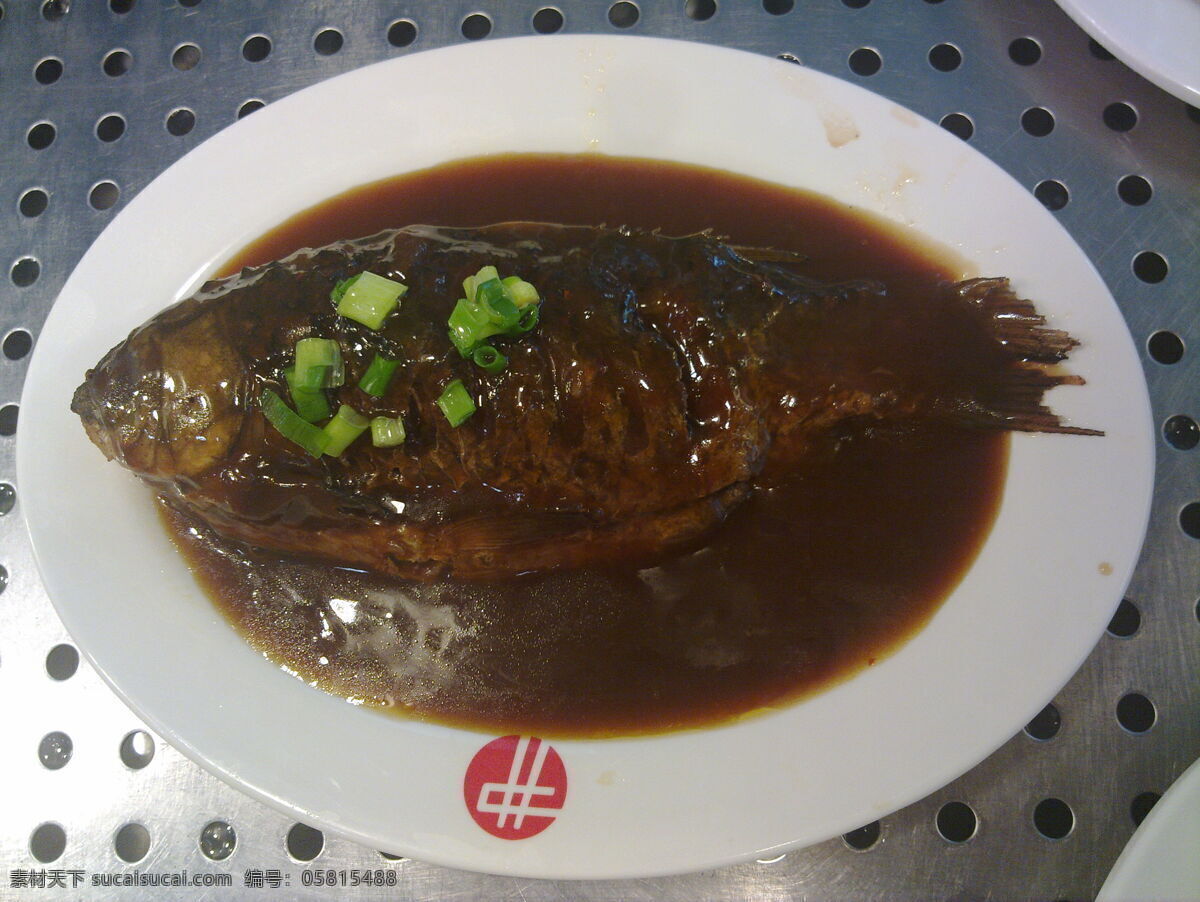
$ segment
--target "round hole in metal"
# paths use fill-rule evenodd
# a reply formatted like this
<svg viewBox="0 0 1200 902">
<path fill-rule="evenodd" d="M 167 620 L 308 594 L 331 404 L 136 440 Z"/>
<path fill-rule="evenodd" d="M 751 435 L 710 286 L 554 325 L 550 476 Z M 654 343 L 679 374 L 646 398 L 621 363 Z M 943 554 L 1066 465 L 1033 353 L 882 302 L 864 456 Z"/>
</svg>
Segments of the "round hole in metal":
<svg viewBox="0 0 1200 902">
<path fill-rule="evenodd" d="M 21 214 L 28 218 L 34 218 L 41 215 L 46 209 L 48 205 L 48 194 L 40 188 L 34 188 L 23 192 L 19 200 L 18 207 Z"/>
<path fill-rule="evenodd" d="M 978 819 L 973 809 L 967 804 L 957 801 L 952 801 L 943 805 L 938 811 L 935 821 L 937 830 L 940 836 L 948 842 L 958 844 L 969 841 L 976 833 L 978 825 Z"/>
<path fill-rule="evenodd" d="M 942 43 L 934 46 L 929 50 L 928 59 L 931 66 L 938 71 L 947 72 L 953 71 L 960 67 L 962 60 L 961 50 L 952 44 Z"/>
<path fill-rule="evenodd" d="M 186 108 L 178 108 L 170 112 L 165 122 L 165 127 L 170 134 L 177 137 L 188 134 L 194 127 L 196 119 L 194 112 Z"/>
<path fill-rule="evenodd" d="M 1140 825 L 1161 797 L 1161 794 L 1150 791 L 1140 793 L 1132 799 L 1130 806 L 1130 816 L 1135 827 Z"/>
<path fill-rule="evenodd" d="M 1024 727 L 1024 732 L 1033 739 L 1044 742 L 1053 739 L 1061 729 L 1061 714 L 1054 704 L 1048 704 Z"/>
<path fill-rule="evenodd" d="M 1109 623 L 1106 630 L 1111 635 L 1118 638 L 1129 638 L 1135 635 L 1140 628 L 1141 620 L 1141 614 L 1136 604 L 1126 597 L 1121 601 Z"/>
<path fill-rule="evenodd" d="M 1200 502 L 1191 502 L 1181 509 L 1179 517 L 1180 525 L 1185 534 L 1194 539 L 1200 539 Z"/>
<path fill-rule="evenodd" d="M 10 360 L 19 360 L 24 358 L 32 348 L 33 341 L 31 333 L 22 329 L 16 329 L 8 334 L 3 341 L 3 352 L 5 357 Z"/>
<path fill-rule="evenodd" d="M 55 731 L 45 735 L 38 744 L 38 759 L 47 770 L 58 770 L 66 766 L 73 754 L 73 742 L 67 733 L 60 731 Z"/>
<path fill-rule="evenodd" d="M 321 831 L 301 823 L 296 823 L 289 830 L 286 839 L 286 847 L 289 854 L 296 861 L 305 862 L 314 860 L 322 852 L 324 845 L 324 837 Z"/>
<path fill-rule="evenodd" d="M 1021 117 L 1021 126 L 1026 133 L 1035 137 L 1043 137 L 1049 135 L 1054 129 L 1055 121 L 1051 112 L 1043 107 L 1033 107 L 1024 111 Z"/>
<path fill-rule="evenodd" d="M 195 44 L 187 43 L 177 47 L 172 54 L 171 61 L 174 68 L 180 71 L 188 71 L 194 68 L 200 63 L 202 56 L 202 50 Z"/>
<path fill-rule="evenodd" d="M 79 654 L 75 647 L 67 643 L 61 643 L 56 645 L 48 652 L 45 663 L 46 671 L 51 678 L 57 681 L 64 681 L 72 677 L 77 672 L 80 659 Z"/>
<path fill-rule="evenodd" d="M 16 501 L 16 494 L 15 489 L 11 484 L 5 483 L 0 483 L 0 516 L 4 516 L 11 512 L 15 505 Z"/>
<path fill-rule="evenodd" d="M 867 47 L 855 49 L 848 57 L 848 66 L 854 74 L 865 77 L 871 76 L 879 72 L 882 67 L 882 58 L 877 50 Z"/>
<path fill-rule="evenodd" d="M 120 114 L 109 114 L 100 119 L 96 126 L 96 136 L 101 142 L 110 143 L 116 141 L 124 134 L 127 122 Z"/>
<path fill-rule="evenodd" d="M 881 831 L 880 821 L 874 821 L 870 823 L 843 834 L 842 838 L 846 845 L 856 851 L 865 851 L 873 847 L 879 839 Z"/>
<path fill-rule="evenodd" d="M 122 826 L 117 832 L 114 838 L 114 848 L 119 858 L 127 863 L 134 863 L 142 860 L 149 851 L 151 840 L 149 832 L 144 825 L 136 823 L 129 823 Z"/>
<path fill-rule="evenodd" d="M 119 757 L 126 767 L 135 770 L 143 769 L 151 762 L 155 755 L 156 749 L 153 737 L 143 730 L 134 730 L 127 734 L 122 740 L 119 747 Z"/>
<path fill-rule="evenodd" d="M 1147 179 L 1139 175 L 1127 175 L 1118 182 L 1117 189 L 1118 195 L 1124 202 L 1133 206 L 1139 206 L 1149 202 L 1153 195 L 1153 188 Z"/>
<path fill-rule="evenodd" d="M 121 49 L 110 51 L 104 58 L 102 64 L 102 69 L 107 76 L 116 78 L 128 73 L 132 67 L 133 60 L 130 53 Z"/>
<path fill-rule="evenodd" d="M 465 17 L 462 22 L 460 28 L 462 36 L 471 41 L 481 40 L 489 36 L 492 30 L 492 20 L 487 16 L 480 13 L 475 13 Z"/>
<path fill-rule="evenodd" d="M 1116 708 L 1117 719 L 1122 728 L 1134 734 L 1140 734 L 1148 732 L 1154 725 L 1158 716 L 1154 705 L 1144 694 L 1132 692 L 1123 696 L 1118 702 Z"/>
<path fill-rule="evenodd" d="M 35 80 L 42 85 L 49 85 L 54 83 L 60 79 L 64 71 L 64 67 L 62 61 L 53 57 L 49 57 L 42 60 L 35 66 L 34 73 Z"/>
<path fill-rule="evenodd" d="M 414 22 L 405 19 L 394 21 L 389 27 L 387 33 L 387 40 L 393 47 L 406 47 L 414 43 L 417 37 L 418 29 Z"/>
<path fill-rule="evenodd" d="M 965 140 L 970 140 L 974 130 L 974 122 L 964 113 L 947 113 L 938 124 L 951 134 Z"/>
<path fill-rule="evenodd" d="M 1011 60 L 1018 65 L 1029 66 L 1036 64 L 1042 56 L 1042 49 L 1040 44 L 1034 39 L 1027 37 L 1020 37 L 1009 43 L 1008 54 Z"/>
<path fill-rule="evenodd" d="M 1200 444 L 1200 426 L 1194 418 L 1184 415 L 1176 415 L 1167 419 L 1163 426 L 1163 436 L 1169 445 L 1178 450 L 1190 450 Z"/>
<path fill-rule="evenodd" d="M 1147 350 L 1153 360 L 1158 363 L 1166 365 L 1174 364 L 1180 361 L 1184 355 L 1185 348 L 1182 340 L 1175 332 L 1160 330 L 1152 334 L 1147 341 Z"/>
<path fill-rule="evenodd" d="M 1119 132 L 1128 132 L 1136 126 L 1138 117 L 1136 110 L 1130 104 L 1123 102 L 1114 102 L 1105 107 L 1102 116 L 1104 122 L 1111 130 Z"/>
<path fill-rule="evenodd" d="M 70 0 L 45 0 L 41 7 L 41 11 L 44 19 L 51 22 L 63 19 L 69 11 L 70 7 Z"/>
<path fill-rule="evenodd" d="M 1160 254 L 1154 251 L 1142 251 L 1133 258 L 1132 265 L 1133 272 L 1140 280 L 1149 284 L 1156 284 L 1161 282 L 1168 276 L 1169 266 L 1166 259 Z"/>
<path fill-rule="evenodd" d="M 90 206 L 97 211 L 109 210 L 119 199 L 120 192 L 119 187 L 112 181 L 102 181 L 93 186 L 89 194 L 88 201 Z"/>
<path fill-rule="evenodd" d="M 42 863 L 49 863 L 58 859 L 64 852 L 66 845 L 66 835 L 64 829 L 56 823 L 42 823 L 31 833 L 29 844 L 30 852 L 36 860 Z"/>
<path fill-rule="evenodd" d="M 341 32 L 332 28 L 328 28 L 319 32 L 315 37 L 313 43 L 313 48 L 318 55 L 327 56 L 334 55 L 342 49 L 344 42 L 344 38 Z"/>
<path fill-rule="evenodd" d="M 1065 838 L 1072 831 L 1075 822 L 1074 813 L 1068 804 L 1060 799 L 1051 797 L 1042 800 L 1035 807 L 1033 815 L 1034 826 L 1040 835 L 1046 838 L 1055 840 Z"/>
<path fill-rule="evenodd" d="M 40 264 L 36 258 L 26 256 L 15 260 L 10 270 L 10 280 L 18 287 L 27 287 L 35 283 L 40 275 Z"/>
<path fill-rule="evenodd" d="M 51 122 L 39 122 L 32 126 L 27 133 L 27 142 L 30 147 L 35 150 L 41 150 L 51 145 L 55 139 L 56 135 L 56 128 Z"/>
<path fill-rule="evenodd" d="M 608 20 L 611 25 L 617 28 L 629 28 L 636 24 L 640 17 L 640 10 L 638 6 L 629 0 L 621 0 L 611 5 L 608 11 Z"/>
<path fill-rule="evenodd" d="M 270 55 L 272 48 L 272 43 L 267 36 L 259 34 L 248 37 L 242 46 L 241 53 L 244 59 L 251 62 L 259 62 L 264 60 Z"/>
<path fill-rule="evenodd" d="M 531 23 L 535 31 L 540 34 L 551 34 L 560 31 L 564 24 L 564 17 L 561 11 L 552 7 L 545 7 L 534 12 Z"/>
<path fill-rule="evenodd" d="M 232 825 L 224 821 L 217 820 L 209 823 L 202 828 L 199 838 L 199 844 L 202 854 L 210 860 L 221 861 L 230 857 L 236 848 L 237 838 L 236 832 Z"/>
<path fill-rule="evenodd" d="M 1038 183 L 1034 189 L 1034 196 L 1051 212 L 1063 209 L 1069 202 L 1069 191 L 1063 183 L 1057 180 L 1049 179 Z"/>
</svg>

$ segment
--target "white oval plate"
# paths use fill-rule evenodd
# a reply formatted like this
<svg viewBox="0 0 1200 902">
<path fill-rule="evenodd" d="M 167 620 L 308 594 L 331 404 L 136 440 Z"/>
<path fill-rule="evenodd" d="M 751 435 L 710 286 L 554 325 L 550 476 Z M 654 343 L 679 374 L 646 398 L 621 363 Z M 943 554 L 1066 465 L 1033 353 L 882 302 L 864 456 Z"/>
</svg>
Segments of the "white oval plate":
<svg viewBox="0 0 1200 902">
<path fill-rule="evenodd" d="M 977 763 L 1014 733 L 1068 680 L 1097 640 L 1127 584 L 1143 537 L 1151 493 L 1153 436 L 1143 375 L 1124 322 L 1097 274 L 1060 226 L 1024 189 L 955 137 L 886 100 L 833 78 L 769 58 L 697 44 L 628 37 L 565 36 L 504 40 L 427 52 L 354 71 L 276 102 L 197 147 L 140 193 L 98 238 L 64 288 L 44 327 L 24 390 L 17 462 L 23 501 L 43 578 L 65 624 L 96 668 L 135 711 L 172 744 L 217 775 L 306 822 L 386 851 L 467 869 L 542 877 L 623 877 L 702 869 L 824 840 L 919 799 Z M 1070 363 L 1089 385 L 1055 390 L 1050 401 L 1070 422 L 1106 430 L 1106 437 L 1016 436 L 1001 511 L 992 535 L 961 585 L 920 634 L 872 669 L 803 703 L 723 728 L 630 739 L 554 742 L 570 781 L 565 803 L 544 832 L 518 841 L 496 838 L 475 824 L 464 800 L 464 769 L 491 736 L 402 720 L 353 706 L 295 680 L 250 649 L 205 598 L 168 542 L 144 487 L 92 448 L 67 404 L 85 369 L 147 317 L 189 293 L 227 257 L 282 219 L 357 184 L 456 158 L 503 151 L 601 152 L 704 164 L 812 189 L 891 218 L 954 249 L 986 273 L 1012 275 L 1018 288 L 1084 343 Z M 345 140 L 348 122 L 370 122 L 370 140 Z"/>
<path fill-rule="evenodd" d="M 1157 902 L 1194 902 L 1200 896 L 1200 766 L 1199 758 L 1176 780 L 1138 828 L 1118 859 L 1096 898 L 1096 902 L 1129 902 L 1133 900 L 1153 900 Z"/>
<path fill-rule="evenodd" d="M 1200 0 L 1143 0 L 1139 3 L 1128 0 L 1056 0 L 1061 8 L 1086 32 L 1120 60 L 1149 81 L 1187 103 L 1200 107 Z"/>
</svg>

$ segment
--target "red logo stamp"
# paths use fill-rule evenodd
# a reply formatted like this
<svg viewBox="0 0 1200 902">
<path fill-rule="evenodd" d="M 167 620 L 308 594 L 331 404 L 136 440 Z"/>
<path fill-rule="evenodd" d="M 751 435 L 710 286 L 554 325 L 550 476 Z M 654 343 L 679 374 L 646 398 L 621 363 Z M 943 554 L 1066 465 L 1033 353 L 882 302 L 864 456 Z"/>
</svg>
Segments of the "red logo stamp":
<svg viewBox="0 0 1200 902">
<path fill-rule="evenodd" d="M 495 739 L 485 745 L 475 754 L 466 771 L 463 786 L 466 805 L 475 822 L 487 832 L 502 839 L 515 840 L 529 838 L 543 831 L 554 821 L 566 798 L 567 774 L 561 758 L 551 745 L 537 737 L 510 735 Z"/>
</svg>

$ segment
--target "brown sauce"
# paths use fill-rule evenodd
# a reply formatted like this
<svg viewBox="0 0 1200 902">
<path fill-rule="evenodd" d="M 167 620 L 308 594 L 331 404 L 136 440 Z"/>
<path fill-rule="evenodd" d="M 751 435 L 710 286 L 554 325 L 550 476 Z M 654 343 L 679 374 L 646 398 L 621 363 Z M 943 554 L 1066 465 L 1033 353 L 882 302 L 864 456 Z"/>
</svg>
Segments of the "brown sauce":
<svg viewBox="0 0 1200 902">
<path fill-rule="evenodd" d="M 793 701 L 876 662 L 920 628 L 957 583 L 987 536 L 998 506 L 1009 446 L 1003 434 L 928 428 L 902 434 L 840 440 L 782 484 L 753 496 L 700 548 L 651 567 L 627 565 L 552 573 L 496 583 L 410 582 L 304 563 L 267 559 L 225 543 L 172 511 L 165 518 L 205 589 L 244 636 L 278 664 L 332 693 L 413 716 L 493 731 L 531 731 L 550 736 L 628 734 L 706 725 Z M 915 304 L 937 281 L 961 275 L 881 225 L 816 196 L 722 173 L 665 163 L 589 156 L 512 156 L 457 163 L 356 189 L 288 221 L 241 252 L 224 271 L 287 256 L 296 249 L 413 223 L 471 226 L 518 219 L 660 228 L 669 235 L 712 229 L 735 243 L 781 247 L 808 254 L 807 272 L 820 279 L 878 278 Z"/>
</svg>

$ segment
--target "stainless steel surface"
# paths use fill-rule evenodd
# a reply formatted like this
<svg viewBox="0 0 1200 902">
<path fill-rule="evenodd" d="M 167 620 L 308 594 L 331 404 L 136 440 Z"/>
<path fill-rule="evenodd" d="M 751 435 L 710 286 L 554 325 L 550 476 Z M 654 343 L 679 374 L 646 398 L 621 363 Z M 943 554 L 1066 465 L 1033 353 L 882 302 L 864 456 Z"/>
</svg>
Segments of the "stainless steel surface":
<svg viewBox="0 0 1200 902">
<path fill-rule="evenodd" d="M 1050 0 L 715 0 L 642 1 L 637 23 L 623 29 L 611 24 L 609 2 L 524 0 L 270 3 L 263 0 L 1 0 L 0 115 L 4 169 L 0 238 L 0 335 L 23 329 L 34 337 L 70 269 L 118 209 L 181 154 L 232 122 L 248 101 L 271 102 L 299 88 L 367 63 L 463 40 L 463 20 L 490 26 L 489 39 L 527 33 L 560 10 L 564 33 L 620 31 L 704 41 L 793 59 L 870 87 L 936 121 L 957 112 L 974 124 L 970 142 L 1031 189 L 1050 180 L 1066 188 L 1067 203 L 1056 214 L 1093 261 L 1121 305 L 1143 356 L 1158 424 L 1200 411 L 1200 115 L 1101 54 Z M 860 852 L 840 838 L 766 862 L 667 879 L 585 884 L 491 878 L 396 860 L 329 836 L 311 863 L 288 853 L 290 821 L 222 784 L 155 738 L 152 758 L 140 725 L 85 662 L 74 669 L 68 638 L 43 592 L 21 521 L 20 488 L 0 523 L 0 559 L 8 586 L 0 593 L 0 898 L 64 897 L 96 899 L 439 898 L 1008 898 L 1079 899 L 1093 896 L 1134 828 L 1134 817 L 1200 754 L 1200 542 L 1181 529 L 1180 511 L 1200 499 L 1200 448 L 1176 449 L 1160 436 L 1156 495 L 1147 546 L 1128 594 L 1141 619 L 1132 636 L 1105 635 L 1075 678 L 1053 699 L 1062 725 L 1049 740 L 1020 733 L 978 767 L 923 801 L 881 819 L 878 840 Z M 0 371 L 0 483 L 14 481 L 13 415 L 28 359 L 20 337 L 6 337 Z M 99 875 L 179 871 L 228 879 L 228 888 L 95 887 Z M 379 869 L 395 886 L 322 889 L 304 886 L 304 870 Z M 969 805 L 977 825 L 963 843 L 942 838 L 938 815 L 949 801 Z M 1074 819 L 1065 838 L 1046 838 L 1034 823 L 1045 798 L 1065 801 Z M 1153 725 L 1140 735 L 1120 724 L 1117 703 L 1132 692 L 1153 704 Z M 1147 250 L 1166 259 L 1166 278 L 1149 283 L 1135 274 L 1133 259 Z M 1153 196 L 1140 205 L 1123 199 L 1117 185 L 1130 175 L 1146 179 Z M 883 57 L 877 74 L 856 75 L 847 60 L 860 47 Z M 961 63 L 945 72 L 930 63 L 930 49 L 943 43 L 958 49 Z M 1035 137 L 1021 123 L 1030 108 L 1048 110 L 1053 130 Z M 265 60 L 245 59 L 242 44 L 256 34 L 271 40 Z M 336 28 L 344 43 L 331 55 L 314 51 L 318 33 Z M 167 125 L 173 110 L 189 110 L 195 127 L 177 136 Z M 41 150 L 30 146 L 30 130 L 52 122 L 56 138 Z M 1183 357 L 1170 364 L 1171 338 L 1148 340 L 1157 331 L 1179 336 Z M 116 204 L 104 207 L 102 182 L 117 186 Z M 1125 182 L 1125 197 L 1138 202 L 1141 183 Z M 67 887 L 41 890 L 19 884 L 59 881 Z M 945 68 L 956 55 L 943 48 L 932 55 Z M 111 53 L 128 53 L 129 71 L 121 72 Z M 1121 132 L 1122 115 L 1127 104 L 1137 123 Z M 56 856 L 54 826 L 66 840 Z"/>
</svg>

